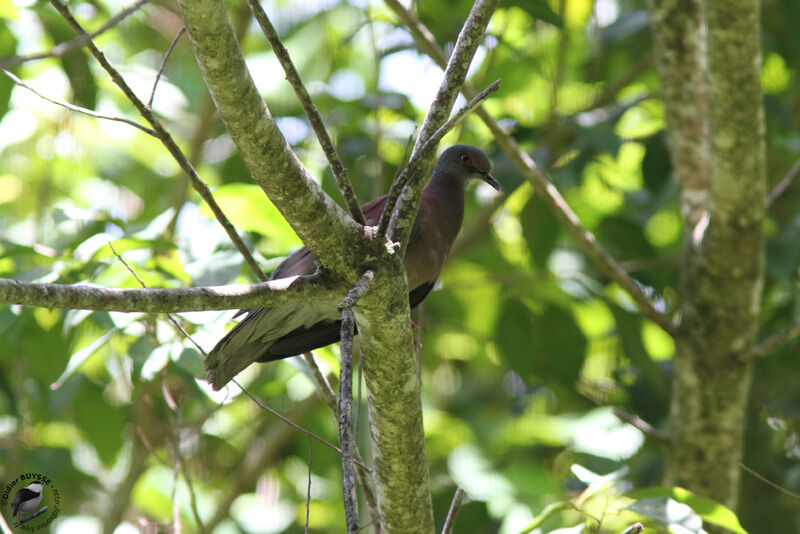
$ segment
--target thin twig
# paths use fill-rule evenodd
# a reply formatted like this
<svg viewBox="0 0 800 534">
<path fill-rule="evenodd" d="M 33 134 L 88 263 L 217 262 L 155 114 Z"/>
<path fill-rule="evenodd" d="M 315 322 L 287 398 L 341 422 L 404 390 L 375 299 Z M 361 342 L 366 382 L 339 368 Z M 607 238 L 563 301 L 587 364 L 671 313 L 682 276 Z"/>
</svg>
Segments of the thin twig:
<svg viewBox="0 0 800 534">
<path fill-rule="evenodd" d="M 307 488 L 305 516 L 305 521 L 304 530 L 305 534 L 309 534 L 309 526 L 310 508 L 311 494 L 312 472 L 312 442 L 310 437 L 308 437 L 308 466 Z"/>
<path fill-rule="evenodd" d="M 771 353 L 779 347 L 789 342 L 800 334 L 800 316 L 788 328 L 769 337 L 752 348 L 747 355 L 748 359 L 755 359 L 769 355 Z"/>
<path fill-rule="evenodd" d="M 190 502 L 190 506 L 198 531 L 202 532 L 204 528 L 204 524 L 200 515 L 193 483 L 190 473 L 188 464 L 183 456 L 178 449 L 178 457 L 181 464 L 181 470 L 185 480 L 189 492 Z"/>
<path fill-rule="evenodd" d="M 264 281 L 267 277 L 235 229 L 216 202 L 209 188 L 201 179 L 194 168 L 170 135 L 150 109 L 136 95 L 120 74 L 110 63 L 105 56 L 94 43 L 92 39 L 88 38 L 86 44 L 88 49 L 110 76 L 112 80 L 122 91 L 139 112 L 151 125 L 157 137 L 167 149 L 189 178 L 193 186 L 208 205 L 212 212 L 252 270 L 257 278 Z M 79 35 L 86 34 L 85 30 L 73 16 L 66 5 L 60 0 L 49 0 L 53 6 Z"/>
<path fill-rule="evenodd" d="M 262 409 L 276 417 L 288 425 L 311 438 L 342 455 L 341 449 L 322 438 L 298 425 L 262 402 L 254 396 L 235 379 L 231 381 L 236 384 L 245 395 L 247 396 Z M 361 467 L 371 473 L 373 469 L 358 460 L 353 461 Z"/>
<path fill-rule="evenodd" d="M 642 314 L 655 323 L 674 338 L 678 337 L 678 327 L 664 314 L 657 310 L 650 299 L 639 286 L 599 244 L 593 234 L 586 229 L 555 187 L 537 168 L 532 159 L 520 149 L 515 140 L 502 129 L 494 118 L 489 115 L 481 106 L 474 111 L 488 127 L 499 146 L 509 157 L 541 197 L 561 223 L 579 244 L 590 259 L 611 279 L 617 282 L 631 297 Z M 420 49 L 432 58 L 436 64 L 443 68 L 447 65 L 447 56 L 421 21 L 397 0 L 385 0 L 386 4 L 397 14 L 411 32 Z M 476 92 L 466 83 L 460 88 L 466 98 L 473 98 Z"/>
<path fill-rule="evenodd" d="M 121 11 L 116 15 L 110 19 L 96 31 L 89 34 L 80 35 L 68 41 L 58 44 L 48 51 L 24 56 L 11 56 L 0 58 L 0 68 L 5 69 L 9 69 L 26 62 L 53 57 L 61 57 L 70 52 L 84 46 L 89 40 L 98 36 L 117 25 L 148 2 L 148 0 L 139 0 L 131 6 Z"/>
<path fill-rule="evenodd" d="M 338 420 L 337 413 L 338 410 L 336 401 L 335 394 L 328 381 L 319 368 L 311 352 L 308 352 L 303 354 L 305 360 L 310 369 L 318 390 L 322 396 L 332 413 L 334 418 Z"/>
<path fill-rule="evenodd" d="M 637 522 L 632 525 L 624 530 L 621 534 L 638 534 L 644 531 L 644 527 L 643 526 L 640 522 Z"/>
<path fill-rule="evenodd" d="M 173 481 L 171 494 L 172 506 L 172 531 L 177 534 L 180 534 L 182 530 L 180 519 L 180 510 L 176 496 L 180 470 L 179 452 L 178 451 L 180 444 L 180 429 L 181 419 L 179 407 L 175 407 L 175 434 L 173 437 Z"/>
<path fill-rule="evenodd" d="M 640 430 L 646 436 L 664 445 L 669 445 L 670 443 L 668 436 L 637 416 L 629 413 L 618 407 L 614 407 L 613 412 L 616 417 L 622 421 L 631 425 Z"/>
<path fill-rule="evenodd" d="M 767 198 L 766 203 L 767 209 L 771 208 L 776 201 L 791 187 L 797 177 L 800 173 L 800 159 L 798 159 L 783 179 L 772 189 Z"/>
<path fill-rule="evenodd" d="M 10 72 L 4 69 L 0 70 L 16 84 L 30 91 L 42 99 L 70 110 L 100 119 L 121 122 L 132 126 L 152 136 L 157 136 L 155 131 L 132 120 L 124 117 L 105 115 L 73 104 L 48 97 L 44 95 L 20 79 Z"/>
<path fill-rule="evenodd" d="M 456 516 L 462 504 L 466 494 L 462 487 L 458 486 L 451 503 L 445 523 L 442 530 L 442 534 L 451 534 L 454 527 Z"/>
<path fill-rule="evenodd" d="M 387 201 L 379 223 L 378 232 L 379 239 L 385 238 L 390 229 L 390 222 L 394 217 L 395 206 L 403 189 L 411 178 L 419 174 L 422 170 L 428 155 L 435 149 L 441 139 L 469 113 L 499 88 L 500 80 L 496 80 L 467 103 L 428 138 L 417 151 L 413 153 L 409 162 L 393 183 L 390 189 Z"/>
<path fill-rule="evenodd" d="M 362 212 L 356 195 L 348 176 L 347 171 L 337 153 L 320 114 L 312 100 L 299 75 L 288 53 L 266 13 L 257 0 L 248 0 L 255 17 L 272 47 L 273 51 L 284 69 L 286 76 L 307 116 L 325 154 L 344 200 L 351 215 L 356 222 L 362 225 L 367 225 Z"/>
<path fill-rule="evenodd" d="M 183 25 L 173 39 L 170 45 L 165 53 L 155 79 L 147 105 L 148 108 L 152 108 L 155 93 L 159 82 L 165 68 L 168 60 L 173 50 L 181 36 L 185 33 L 186 29 Z"/>
<path fill-rule="evenodd" d="M 43 514 L 48 510 L 48 506 L 44 506 L 31 515 L 23 519 L 18 520 L 20 525 L 21 525 L 25 523 L 38 517 Z"/>
<path fill-rule="evenodd" d="M 744 470 L 757 478 L 763 482 L 769 485 L 796 500 L 800 500 L 800 494 L 791 491 L 773 482 L 757 472 L 743 464 L 742 462 L 739 462 L 740 467 Z"/>
<path fill-rule="evenodd" d="M 165 312 L 166 315 L 171 324 L 175 327 L 177 331 L 181 334 L 193 344 L 203 356 L 207 355 L 203 348 L 199 344 L 195 342 L 191 335 L 182 327 L 171 313 Z M 134 277 L 143 288 L 148 288 L 142 280 L 132 268 L 114 248 L 110 241 L 108 244 L 113 253 L 118 259 Z"/>
<path fill-rule="evenodd" d="M 175 466 L 173 494 L 174 518 L 176 532 L 179 531 L 180 524 L 179 520 L 180 516 L 175 498 L 175 492 L 177 487 L 178 471 L 183 474 L 186 483 L 190 498 L 190 505 L 195 522 L 201 531 L 203 530 L 203 523 L 198 510 L 196 496 L 192 480 L 187 463 L 180 451 L 181 433 L 181 429 L 183 425 L 182 412 L 182 405 L 180 399 L 175 400 L 167 385 L 162 374 L 162 394 L 167 405 L 175 415 L 175 431 L 173 451 Z M 194 342 L 188 334 L 182 329 L 183 334 L 191 341 Z M 215 412 L 221 405 L 221 403 L 210 412 Z"/>
</svg>

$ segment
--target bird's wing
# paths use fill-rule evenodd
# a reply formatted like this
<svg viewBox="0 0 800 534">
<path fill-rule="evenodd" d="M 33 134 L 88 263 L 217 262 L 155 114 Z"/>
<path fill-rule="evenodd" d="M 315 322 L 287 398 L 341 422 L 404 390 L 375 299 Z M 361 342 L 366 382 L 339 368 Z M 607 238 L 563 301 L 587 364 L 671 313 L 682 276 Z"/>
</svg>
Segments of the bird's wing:
<svg viewBox="0 0 800 534">
<path fill-rule="evenodd" d="M 209 381 L 215 389 L 219 389 L 245 368 L 256 361 L 266 362 L 300 354 L 339 341 L 340 337 L 340 321 L 335 302 L 311 302 L 291 304 L 275 308 L 257 308 L 242 310 L 235 315 L 247 314 L 214 348 L 206 357 L 205 366 Z M 277 267 L 270 278 L 274 279 L 298 275 L 311 275 L 317 270 L 316 261 L 309 249 L 303 247 L 292 254 Z M 387 199 L 386 194 L 369 202 L 361 208 L 369 225 L 378 224 Z M 413 308 L 424 298 L 433 286 L 432 281 L 416 288 L 410 294 L 410 303 Z M 419 238 L 420 233 L 416 223 L 412 229 L 409 245 Z"/>
<path fill-rule="evenodd" d="M 37 493 L 27 488 L 21 488 L 16 494 L 12 502 L 12 517 L 16 516 L 24 503 L 34 498 L 38 495 L 41 496 L 41 493 Z"/>
<path fill-rule="evenodd" d="M 301 350 L 277 357 L 271 355 L 270 349 L 273 345 L 304 331 L 312 333 L 320 322 L 333 322 L 339 317 L 335 301 L 316 301 L 304 303 L 296 303 L 278 307 L 248 310 L 249 315 L 223 337 L 205 359 L 204 365 L 209 381 L 215 389 L 219 389 L 245 368 L 256 361 L 267 361 L 297 354 L 323 345 L 319 344 Z M 330 344 L 333 340 L 322 344 Z M 314 339 L 306 338 L 309 342 Z"/>
</svg>

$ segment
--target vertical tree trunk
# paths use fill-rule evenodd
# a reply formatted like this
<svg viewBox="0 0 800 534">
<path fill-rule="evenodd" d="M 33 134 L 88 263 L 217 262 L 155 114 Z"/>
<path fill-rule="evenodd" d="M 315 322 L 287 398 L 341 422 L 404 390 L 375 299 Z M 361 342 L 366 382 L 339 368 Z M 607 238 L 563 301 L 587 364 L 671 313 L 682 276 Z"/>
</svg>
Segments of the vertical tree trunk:
<svg viewBox="0 0 800 534">
<path fill-rule="evenodd" d="M 738 500 L 744 417 L 752 370 L 746 355 L 756 338 L 764 271 L 764 243 L 762 231 L 766 190 L 763 111 L 760 88 L 760 50 L 757 0 L 683 0 L 651 0 L 656 50 L 664 93 L 671 156 L 681 190 L 681 200 L 685 226 L 681 336 L 676 346 L 674 387 L 670 413 L 671 442 L 668 483 L 683 486 L 735 508 Z"/>
</svg>

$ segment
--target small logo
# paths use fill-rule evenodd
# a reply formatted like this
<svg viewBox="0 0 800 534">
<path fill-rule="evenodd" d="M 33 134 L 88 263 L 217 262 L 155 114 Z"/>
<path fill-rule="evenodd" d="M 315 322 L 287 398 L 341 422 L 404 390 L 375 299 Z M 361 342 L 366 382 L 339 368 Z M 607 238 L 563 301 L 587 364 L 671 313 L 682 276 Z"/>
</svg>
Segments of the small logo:
<svg viewBox="0 0 800 534">
<path fill-rule="evenodd" d="M 34 532 L 47 527 L 53 522 L 60 512 L 60 496 L 51 479 L 38 473 L 23 473 L 4 486 L 0 498 L 0 506 L 5 511 L 11 511 L 6 517 L 11 517 L 10 527 L 16 531 L 25 531 Z"/>
</svg>

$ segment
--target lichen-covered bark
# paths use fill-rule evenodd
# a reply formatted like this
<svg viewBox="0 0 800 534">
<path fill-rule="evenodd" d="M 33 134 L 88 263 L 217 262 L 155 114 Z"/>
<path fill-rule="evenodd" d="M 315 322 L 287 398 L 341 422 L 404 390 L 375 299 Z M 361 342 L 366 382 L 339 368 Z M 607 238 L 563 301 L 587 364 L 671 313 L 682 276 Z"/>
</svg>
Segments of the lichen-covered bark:
<svg viewBox="0 0 800 534">
<path fill-rule="evenodd" d="M 180 0 L 180 4 L 189 37 L 205 79 L 228 131 L 247 165 L 254 180 L 259 184 L 309 249 L 313 251 L 319 262 L 354 283 L 360 274 L 353 267 L 359 263 L 349 252 L 361 250 L 357 243 L 362 241 L 360 227 L 321 188 L 311 177 L 284 138 L 252 81 L 230 24 L 224 0 Z"/>
<path fill-rule="evenodd" d="M 650 0 L 657 66 L 662 82 L 662 97 L 666 113 L 667 129 L 667 139 L 676 176 L 680 186 L 682 210 L 689 234 L 706 211 L 710 166 L 707 69 L 706 46 L 706 33 L 702 15 L 703 9 L 702 0 Z"/>
<path fill-rule="evenodd" d="M 345 290 L 325 278 L 313 276 L 289 278 L 248 285 L 200 287 L 172 289 L 120 289 L 86 285 L 76 285 L 32 283 L 0 278 L 0 302 L 57 309 L 87 309 L 99 311 L 146 312 L 163 312 L 221 310 L 267 306 L 278 306 L 295 302 L 327 300 L 336 302 Z"/>
<path fill-rule="evenodd" d="M 676 346 L 674 387 L 670 414 L 669 483 L 683 486 L 733 507 L 737 505 L 744 416 L 751 375 L 747 354 L 755 341 L 764 269 L 764 245 L 762 231 L 766 190 L 763 115 L 759 80 L 760 60 L 757 0 L 707 0 L 704 7 L 699 0 L 652 0 L 656 49 L 668 116 L 669 140 L 672 158 L 681 188 L 686 234 L 683 264 L 681 333 Z"/>
<path fill-rule="evenodd" d="M 407 293 L 398 290 L 394 280 L 406 280 L 399 261 L 389 261 L 376 271 L 373 284 L 354 310 L 359 327 L 362 346 L 365 356 L 362 361 L 369 397 L 370 432 L 374 447 L 375 478 L 382 533 L 432 533 L 434 527 L 423 423 L 419 379 L 413 350 Z"/>
</svg>

